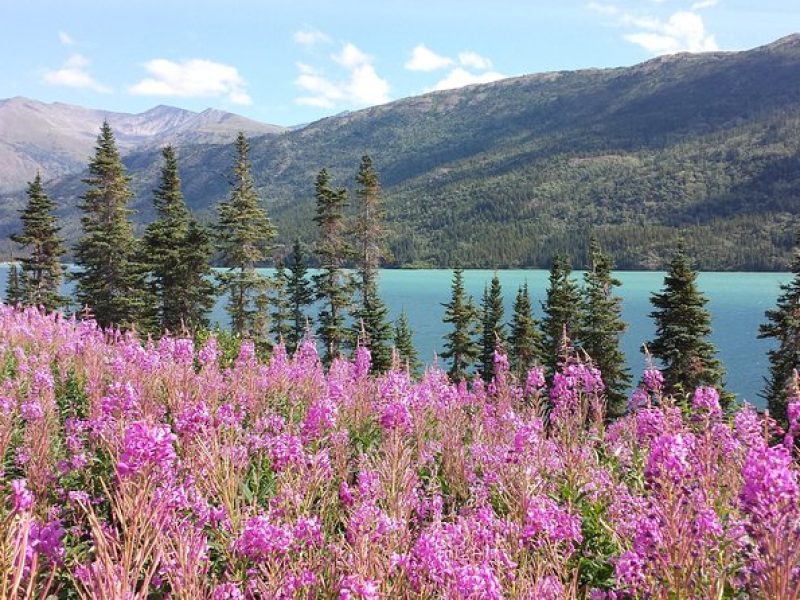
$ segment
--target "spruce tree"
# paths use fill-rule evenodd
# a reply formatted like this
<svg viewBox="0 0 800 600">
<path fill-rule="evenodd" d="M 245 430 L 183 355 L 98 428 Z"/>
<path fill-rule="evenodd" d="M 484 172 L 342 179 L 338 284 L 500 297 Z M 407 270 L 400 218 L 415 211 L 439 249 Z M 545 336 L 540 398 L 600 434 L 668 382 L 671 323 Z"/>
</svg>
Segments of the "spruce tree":
<svg viewBox="0 0 800 600">
<path fill-rule="evenodd" d="M 316 248 L 320 261 L 319 273 L 313 277 L 316 297 L 322 304 L 319 314 L 319 324 L 317 333 L 324 347 L 323 363 L 328 364 L 339 355 L 348 335 L 345 318 L 351 303 L 352 291 L 352 284 L 350 276 L 342 267 L 350 250 L 345 238 L 343 211 L 347 204 L 347 194 L 345 189 L 332 189 L 327 169 L 322 169 L 318 174 L 315 186 L 316 206 L 315 222 L 319 228 L 320 233 Z"/>
<path fill-rule="evenodd" d="M 581 317 L 580 310 L 580 291 L 576 283 L 571 276 L 571 267 L 566 256 L 556 255 L 553 260 L 549 278 L 549 284 L 545 302 L 542 306 L 544 314 L 541 324 L 543 339 L 545 365 L 555 367 L 558 363 L 563 344 L 565 331 L 570 340 L 575 344 L 580 324 Z"/>
<path fill-rule="evenodd" d="M 715 357 L 716 349 L 706 338 L 711 332 L 711 318 L 705 307 L 707 300 L 699 290 L 696 283 L 697 275 L 681 243 L 669 265 L 662 292 L 651 294 L 651 302 L 655 309 L 650 315 L 654 320 L 656 327 L 656 338 L 647 345 L 650 353 L 662 363 L 666 392 L 671 394 L 690 393 L 698 386 L 713 386 L 721 389 L 723 377 L 722 367 Z"/>
<path fill-rule="evenodd" d="M 271 304 L 272 308 L 270 326 L 270 330 L 274 337 L 276 343 L 280 341 L 286 342 L 292 330 L 292 318 L 289 291 L 290 276 L 287 271 L 282 260 L 279 260 L 272 281 L 272 291 Z"/>
<path fill-rule="evenodd" d="M 356 194 L 358 201 L 354 232 L 357 245 L 355 256 L 358 275 L 357 291 L 361 302 L 354 312 L 353 332 L 355 336 L 362 335 L 366 338 L 361 341 L 371 350 L 373 372 L 384 372 L 391 366 L 391 349 L 389 345 L 392 333 L 388 318 L 388 310 L 379 296 L 378 289 L 379 265 L 386 256 L 386 233 L 378 174 L 369 155 L 362 158 L 356 178 L 357 187 Z"/>
<path fill-rule="evenodd" d="M 625 413 L 627 402 L 627 392 L 631 382 L 631 375 L 627 368 L 624 354 L 620 348 L 620 337 L 627 327 L 622 319 L 621 298 L 613 294 L 613 288 L 620 286 L 621 282 L 612 276 L 612 262 L 609 256 L 602 251 L 596 239 L 592 238 L 590 242 L 589 259 L 589 267 L 584 276 L 583 318 L 580 335 L 582 348 L 590 357 L 596 367 L 600 369 L 606 387 L 607 407 L 608 417 L 618 417 Z"/>
<path fill-rule="evenodd" d="M 406 312 L 402 311 L 394 324 L 393 337 L 395 351 L 402 362 L 413 376 L 417 375 L 421 366 L 416 349 L 413 343 L 413 335 L 408 321 Z"/>
<path fill-rule="evenodd" d="M 89 177 L 83 180 L 88 186 L 79 207 L 82 211 L 82 236 L 75 247 L 75 261 L 78 269 L 72 276 L 76 283 L 76 296 L 79 304 L 88 306 L 99 325 L 103 327 L 137 327 L 146 330 L 150 325 L 143 322 L 149 313 L 149 297 L 146 291 L 146 268 L 139 260 L 140 255 L 129 218 L 128 202 L 132 196 L 127 175 L 119 154 L 111 127 L 104 121 L 97 142 L 95 154 L 89 165 Z"/>
<path fill-rule="evenodd" d="M 267 302 L 268 279 L 257 272 L 256 266 L 265 261 L 270 251 L 275 230 L 265 210 L 261 205 L 252 175 L 249 157 L 249 144 L 243 132 L 239 132 L 235 142 L 236 157 L 234 167 L 234 178 L 230 197 L 218 206 L 217 240 L 223 266 L 228 270 L 218 276 L 223 288 L 230 295 L 226 309 L 230 317 L 233 334 L 251 337 L 258 342 L 266 342 L 267 331 L 265 309 Z"/>
<path fill-rule="evenodd" d="M 176 332 L 185 327 L 192 331 L 208 326 L 207 312 L 213 307 L 215 290 L 210 264 L 213 248 L 208 232 L 193 219 L 187 207 L 182 193 L 177 161 L 173 147 L 168 145 L 162 149 L 163 162 L 159 187 L 154 191 L 153 200 L 157 219 L 148 226 L 143 238 L 143 254 L 142 261 L 148 264 L 158 330 Z"/>
<path fill-rule="evenodd" d="M 501 284 L 496 272 L 491 281 L 490 287 L 484 291 L 481 309 L 482 313 L 482 326 L 480 368 L 481 375 L 486 382 L 491 381 L 495 374 L 494 363 L 494 354 L 497 347 L 504 345 L 506 334 L 503 322 L 504 310 Z"/>
<path fill-rule="evenodd" d="M 63 241 L 59 236 L 59 228 L 54 214 L 55 204 L 45 193 L 41 181 L 41 177 L 38 172 L 33 181 L 28 184 L 27 193 L 28 201 L 26 206 L 21 212 L 23 227 L 22 232 L 11 236 L 12 240 L 29 250 L 29 256 L 20 259 L 23 276 L 20 282 L 20 298 L 24 303 L 43 307 L 50 312 L 66 304 L 66 298 L 59 293 L 64 273 L 60 258 L 64 253 Z"/>
<path fill-rule="evenodd" d="M 509 344 L 510 364 L 519 378 L 524 378 L 532 367 L 543 363 L 543 341 L 542 334 L 539 329 L 539 324 L 533 315 L 532 305 L 527 282 L 518 289 L 514 304 L 514 310 L 510 327 Z"/>
<path fill-rule="evenodd" d="M 766 379 L 763 396 L 767 401 L 767 406 L 772 416 L 781 421 L 786 421 L 787 400 L 792 390 L 794 371 L 800 367 L 800 232 L 798 234 L 792 266 L 793 279 L 781 286 L 782 293 L 777 300 L 776 307 L 765 312 L 767 322 L 760 326 L 758 337 L 762 339 L 775 339 L 776 346 L 768 351 L 769 375 Z"/>
<path fill-rule="evenodd" d="M 20 269 L 18 263 L 13 261 L 13 256 L 9 266 L 6 284 L 5 297 L 5 304 L 14 307 L 24 304 L 24 298 L 22 289 L 24 285 L 21 279 Z"/>
<path fill-rule="evenodd" d="M 452 330 L 444 336 L 446 341 L 444 350 L 441 354 L 442 357 L 451 361 L 448 374 L 453 381 L 460 381 L 466 378 L 469 370 L 474 364 L 480 352 L 480 347 L 476 338 L 478 334 L 477 310 L 471 298 L 466 297 L 464 288 L 463 269 L 455 268 L 453 277 L 451 301 L 444 305 L 445 311 L 443 322 L 452 324 Z"/>
<path fill-rule="evenodd" d="M 305 309 L 314 301 L 314 293 L 311 283 L 307 277 L 307 263 L 300 243 L 297 239 L 294 244 L 289 264 L 289 273 L 287 285 L 287 292 L 290 311 L 290 329 L 286 336 L 286 346 L 288 351 L 292 353 L 296 350 L 306 331 L 308 319 Z"/>
</svg>

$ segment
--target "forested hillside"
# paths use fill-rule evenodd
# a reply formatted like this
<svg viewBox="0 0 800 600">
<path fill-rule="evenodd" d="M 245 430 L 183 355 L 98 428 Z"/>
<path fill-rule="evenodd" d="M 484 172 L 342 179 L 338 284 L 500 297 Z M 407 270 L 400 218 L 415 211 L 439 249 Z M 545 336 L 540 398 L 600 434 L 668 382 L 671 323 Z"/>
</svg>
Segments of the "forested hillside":
<svg viewBox="0 0 800 600">
<path fill-rule="evenodd" d="M 800 218 L 800 36 L 792 36 L 747 52 L 684 54 L 655 59 L 633 67 L 531 75 L 449 91 L 433 93 L 319 121 L 303 128 L 251 140 L 254 174 L 285 249 L 296 236 L 311 241 L 314 176 L 327 166 L 334 184 L 352 188 L 357 163 L 364 153 L 371 155 L 380 172 L 392 234 L 391 245 L 396 265 L 511 267 L 548 265 L 554 252 L 567 252 L 578 266 L 584 263 L 589 232 L 593 230 L 621 268 L 659 268 L 680 235 L 703 269 L 782 269 L 787 267 L 794 233 Z M 183 146 L 178 155 L 188 203 L 201 217 L 212 218 L 214 205 L 229 191 L 227 175 L 233 156 L 233 144 Z M 158 154 L 150 151 L 127 156 L 126 163 L 134 179 L 139 222 L 149 221 Z M 76 231 L 75 203 L 83 187 L 76 175 L 47 186 L 63 207 L 67 236 Z M 0 236 L 13 229 L 17 199 L 0 208 Z"/>
</svg>

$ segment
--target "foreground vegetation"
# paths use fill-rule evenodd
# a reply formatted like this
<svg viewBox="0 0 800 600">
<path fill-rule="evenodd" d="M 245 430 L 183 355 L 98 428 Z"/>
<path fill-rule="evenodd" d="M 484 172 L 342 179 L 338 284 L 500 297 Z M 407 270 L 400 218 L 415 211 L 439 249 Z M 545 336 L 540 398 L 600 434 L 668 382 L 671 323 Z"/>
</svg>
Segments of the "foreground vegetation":
<svg viewBox="0 0 800 600">
<path fill-rule="evenodd" d="M 492 381 L 454 384 L 436 367 L 414 382 L 403 368 L 372 377 L 368 350 L 359 348 L 353 361 L 336 358 L 325 373 L 312 340 L 305 339 L 291 358 L 279 344 L 266 364 L 256 360 L 252 343 L 229 347 L 212 337 L 196 347 L 191 339 L 164 337 L 156 344 L 98 328 L 94 322 L 2 307 L 0 311 L 0 453 L 4 459 L 0 506 L 0 583 L 3 597 L 162 598 L 596 598 L 800 598 L 800 526 L 798 470 L 793 439 L 800 425 L 800 398 L 789 401 L 787 433 L 746 406 L 732 413 L 721 411 L 718 392 L 708 386 L 675 398 L 664 395 L 661 373 L 648 368 L 625 416 L 609 424 L 604 417 L 604 385 L 599 371 L 571 355 L 546 385 L 543 371 L 533 367 L 522 382 L 511 375 L 505 355 L 496 354 Z"/>
</svg>

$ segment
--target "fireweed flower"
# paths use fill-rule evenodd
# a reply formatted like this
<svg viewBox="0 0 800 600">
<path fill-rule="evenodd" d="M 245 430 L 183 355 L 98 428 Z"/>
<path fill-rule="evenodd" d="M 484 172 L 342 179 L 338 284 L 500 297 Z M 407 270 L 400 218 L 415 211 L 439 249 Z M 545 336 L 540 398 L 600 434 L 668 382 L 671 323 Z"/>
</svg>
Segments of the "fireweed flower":
<svg viewBox="0 0 800 600">
<path fill-rule="evenodd" d="M 694 435 L 690 433 L 678 433 L 676 434 L 664 434 L 655 439 L 652 445 L 645 469 L 645 476 L 650 483 L 668 481 L 678 483 L 692 476 L 696 462 L 694 452 L 696 440 Z"/>
<path fill-rule="evenodd" d="M 644 370 L 643 376 L 643 380 L 647 390 L 651 393 L 658 394 L 662 392 L 664 383 L 663 375 L 661 371 L 652 367 Z"/>
<path fill-rule="evenodd" d="M 711 387 L 699 387 L 694 392 L 692 400 L 692 406 L 693 410 L 702 415 L 707 415 L 713 419 L 717 419 L 722 416 L 722 412 L 719 400 L 720 400 L 719 394 L 715 388 Z"/>
<path fill-rule="evenodd" d="M 117 464 L 117 470 L 121 478 L 132 477 L 149 470 L 163 474 L 170 472 L 174 464 L 176 456 L 173 444 L 176 438 L 167 425 L 154 425 L 139 421 L 131 424 L 128 428 L 125 435 L 123 449 Z"/>
<path fill-rule="evenodd" d="M 32 507 L 34 499 L 32 492 L 27 489 L 27 481 L 24 479 L 19 479 L 11 482 L 12 492 L 12 504 L 14 512 L 23 512 L 27 511 Z"/>
<path fill-rule="evenodd" d="M 528 499 L 522 533 L 522 537 L 525 542 L 535 547 L 547 543 L 564 543 L 570 551 L 574 544 L 579 544 L 583 539 L 581 531 L 581 519 L 562 508 L 551 498 L 544 496 L 536 496 Z"/>
<path fill-rule="evenodd" d="M 747 456 L 742 472 L 744 482 L 740 496 L 743 509 L 755 520 L 772 523 L 777 523 L 784 516 L 795 516 L 798 511 L 798 495 L 799 491 L 797 473 L 793 467 L 793 461 L 790 451 L 783 446 L 752 448 Z"/>
</svg>

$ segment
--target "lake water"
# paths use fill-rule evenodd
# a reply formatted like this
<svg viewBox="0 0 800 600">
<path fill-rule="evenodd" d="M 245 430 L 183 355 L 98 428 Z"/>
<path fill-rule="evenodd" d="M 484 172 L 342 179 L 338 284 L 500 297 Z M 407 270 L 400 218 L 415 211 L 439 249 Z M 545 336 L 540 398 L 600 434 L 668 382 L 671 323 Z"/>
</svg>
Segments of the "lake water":
<svg viewBox="0 0 800 600">
<path fill-rule="evenodd" d="M 728 388 L 742 399 L 763 407 L 763 401 L 759 396 L 767 370 L 766 351 L 771 347 L 770 342 L 756 339 L 759 324 L 764 321 L 764 311 L 773 306 L 780 291 L 779 285 L 791 279 L 790 273 L 748 273 L 708 272 L 699 274 L 698 285 L 709 300 L 707 307 L 712 316 L 712 340 L 719 350 L 719 355 L 727 371 Z M 394 319 L 405 309 L 414 334 L 415 344 L 422 360 L 431 362 L 435 354 L 441 350 L 446 327 L 442 322 L 443 304 L 449 301 L 452 272 L 448 270 L 382 270 L 379 290 Z M 623 316 L 629 327 L 623 337 L 623 348 L 634 377 L 638 378 L 644 366 L 644 358 L 640 351 L 641 344 L 654 336 L 654 326 L 648 315 L 652 309 L 649 300 L 650 294 L 663 288 L 664 272 L 617 272 L 616 276 L 624 283 L 618 290 L 623 299 Z M 541 303 L 544 299 L 548 276 L 546 270 L 507 270 L 498 272 L 503 287 L 507 320 L 511 319 L 513 299 L 519 286 L 527 280 L 534 304 L 535 316 L 541 318 Z M 484 287 L 491 279 L 493 270 L 466 270 L 465 275 L 466 290 L 479 302 Z M 227 320 L 220 300 L 212 313 L 212 320 L 224 326 Z M 7 267 L 3 264 L 0 268 L 0 288 L 5 287 Z M 577 279 L 582 282 L 582 273 L 576 272 Z"/>
</svg>

